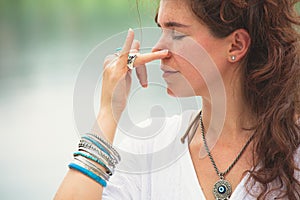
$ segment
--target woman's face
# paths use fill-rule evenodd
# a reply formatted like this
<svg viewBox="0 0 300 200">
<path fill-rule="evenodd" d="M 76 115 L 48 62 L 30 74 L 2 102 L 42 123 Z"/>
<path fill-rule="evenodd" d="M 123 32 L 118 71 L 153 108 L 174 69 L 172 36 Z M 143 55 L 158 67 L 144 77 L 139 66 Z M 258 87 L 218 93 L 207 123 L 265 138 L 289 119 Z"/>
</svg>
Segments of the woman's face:
<svg viewBox="0 0 300 200">
<path fill-rule="evenodd" d="M 200 22 L 189 7 L 186 0 L 161 0 L 158 13 L 157 24 L 162 30 L 162 34 L 160 39 L 152 50 L 157 51 L 163 49 L 169 49 L 170 55 L 161 61 L 161 68 L 164 72 L 163 75 L 168 87 L 168 93 L 175 96 L 191 96 L 198 95 L 203 96 L 208 95 L 209 84 L 213 84 L 214 80 L 221 76 L 214 76 L 218 70 L 222 76 L 226 75 L 226 70 L 227 56 L 226 51 L 228 48 L 228 43 L 226 43 L 226 39 L 215 38 L 209 31 L 207 27 Z M 213 72 L 212 68 L 218 69 Z"/>
</svg>

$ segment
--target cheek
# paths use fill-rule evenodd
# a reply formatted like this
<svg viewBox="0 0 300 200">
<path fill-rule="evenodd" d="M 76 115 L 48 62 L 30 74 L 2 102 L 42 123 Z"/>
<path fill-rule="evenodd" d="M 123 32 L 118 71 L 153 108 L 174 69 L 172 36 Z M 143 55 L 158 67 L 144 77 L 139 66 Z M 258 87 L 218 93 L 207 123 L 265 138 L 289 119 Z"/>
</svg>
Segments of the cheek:
<svg viewBox="0 0 300 200">
<path fill-rule="evenodd" d="M 199 65 L 195 65 L 195 62 L 193 58 L 193 61 L 189 60 L 186 58 L 182 56 L 183 54 L 181 55 L 174 55 L 173 58 L 175 63 L 173 68 L 177 68 L 174 70 L 178 70 L 186 80 L 191 83 L 194 83 L 202 80 L 203 71 L 202 69 L 206 66 Z"/>
<path fill-rule="evenodd" d="M 184 59 L 180 57 L 176 58 L 176 63 L 174 68 L 178 68 L 176 70 L 180 71 L 181 76 L 177 82 L 178 83 L 176 84 L 181 86 L 177 88 L 183 91 L 183 89 L 187 91 L 191 95 L 199 95 L 200 91 L 203 91 L 204 88 L 206 88 L 206 85 L 202 75 L 202 73 L 199 67 L 191 65 L 191 63 Z"/>
<path fill-rule="evenodd" d="M 180 71 L 183 76 L 191 83 L 195 83 L 200 81 L 204 79 L 202 79 L 202 74 L 200 70 L 196 67 L 190 64 L 191 63 L 186 63 L 181 70 L 182 71 Z"/>
<path fill-rule="evenodd" d="M 219 76 L 221 71 L 223 70 L 216 66 L 223 66 L 222 61 L 220 54 L 221 49 L 219 48 L 220 44 L 218 45 L 213 41 L 196 41 L 192 39 L 186 39 L 181 42 L 174 43 L 172 47 L 172 57 L 170 65 L 176 70 L 180 71 L 182 76 L 176 85 L 176 86 L 188 84 L 193 88 L 194 92 L 198 95 L 204 93 L 202 92 L 211 85 L 214 85 L 214 82 L 223 79 Z M 185 84 L 182 83 L 185 82 Z"/>
<path fill-rule="evenodd" d="M 187 70 L 183 71 L 183 75 L 187 81 L 189 86 L 193 88 L 193 93 L 199 95 L 204 88 L 206 88 L 206 85 L 204 79 L 202 77 L 201 72 L 200 72 L 193 67 L 192 67 Z"/>
<path fill-rule="evenodd" d="M 193 91 L 189 91 L 189 93 L 199 95 L 203 95 L 207 94 L 208 87 L 212 87 L 214 84 L 214 82 L 220 79 L 220 70 L 215 63 L 208 54 L 199 52 L 199 56 L 194 56 L 192 61 L 185 59 L 178 55 L 174 56 L 174 69 L 180 71 L 181 76 L 179 81 L 177 85 L 181 85 L 180 89 L 187 88 L 192 88 Z"/>
</svg>

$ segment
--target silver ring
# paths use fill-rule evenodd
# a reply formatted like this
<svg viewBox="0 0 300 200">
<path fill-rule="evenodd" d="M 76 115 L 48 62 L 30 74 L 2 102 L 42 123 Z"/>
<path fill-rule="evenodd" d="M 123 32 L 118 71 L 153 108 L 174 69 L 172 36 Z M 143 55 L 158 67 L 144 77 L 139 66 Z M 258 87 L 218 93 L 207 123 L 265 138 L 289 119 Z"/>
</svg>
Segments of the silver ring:
<svg viewBox="0 0 300 200">
<path fill-rule="evenodd" d="M 127 67 L 131 70 L 135 67 L 133 66 L 135 61 L 137 57 L 138 56 L 134 54 L 130 54 L 129 53 L 127 63 Z"/>
<path fill-rule="evenodd" d="M 120 53 L 118 52 L 113 54 L 118 57 L 120 56 Z"/>
</svg>

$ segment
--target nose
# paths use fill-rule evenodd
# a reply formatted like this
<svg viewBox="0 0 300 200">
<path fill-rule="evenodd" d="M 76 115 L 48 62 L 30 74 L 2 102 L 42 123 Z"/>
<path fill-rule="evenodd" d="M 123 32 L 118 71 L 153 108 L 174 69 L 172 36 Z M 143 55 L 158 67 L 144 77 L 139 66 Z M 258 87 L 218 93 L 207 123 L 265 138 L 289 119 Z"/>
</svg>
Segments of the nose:
<svg viewBox="0 0 300 200">
<path fill-rule="evenodd" d="M 152 49 L 152 52 L 155 52 L 163 50 L 169 50 L 168 53 L 167 57 L 164 58 L 170 58 L 172 54 L 170 50 L 170 46 L 164 37 L 165 36 L 161 36 L 159 40 L 157 42 Z"/>
</svg>

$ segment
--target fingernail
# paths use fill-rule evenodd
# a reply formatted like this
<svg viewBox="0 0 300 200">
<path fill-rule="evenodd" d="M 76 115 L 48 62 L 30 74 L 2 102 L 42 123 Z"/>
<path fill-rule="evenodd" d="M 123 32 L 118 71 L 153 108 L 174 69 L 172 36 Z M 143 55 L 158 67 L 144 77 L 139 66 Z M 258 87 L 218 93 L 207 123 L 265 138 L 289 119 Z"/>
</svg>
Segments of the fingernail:
<svg viewBox="0 0 300 200">
<path fill-rule="evenodd" d="M 144 88 L 147 88 L 148 86 L 147 82 L 146 84 L 142 84 L 143 89 Z"/>
<path fill-rule="evenodd" d="M 154 53 L 161 54 L 166 54 L 170 51 L 166 49 L 164 50 L 162 50 L 154 52 Z"/>
</svg>

